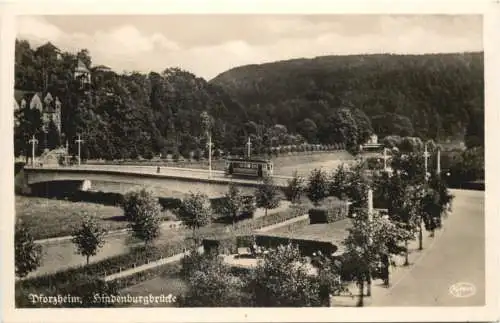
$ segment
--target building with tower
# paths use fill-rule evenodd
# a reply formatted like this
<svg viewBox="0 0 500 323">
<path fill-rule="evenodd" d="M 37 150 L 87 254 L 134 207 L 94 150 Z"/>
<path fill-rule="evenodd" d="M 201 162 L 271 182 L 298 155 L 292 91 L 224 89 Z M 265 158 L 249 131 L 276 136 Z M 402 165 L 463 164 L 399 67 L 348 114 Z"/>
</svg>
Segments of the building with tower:
<svg viewBox="0 0 500 323">
<path fill-rule="evenodd" d="M 85 90 L 90 88 L 91 80 L 91 75 L 90 71 L 80 59 L 78 59 L 76 68 L 75 68 L 74 72 L 74 76 L 75 80 L 79 80 L 80 84 L 80 89 L 81 89 Z"/>
<path fill-rule="evenodd" d="M 30 109 L 36 109 L 40 112 L 44 130 L 47 130 L 51 121 L 53 122 L 60 135 L 62 128 L 61 122 L 62 104 L 58 97 L 54 97 L 50 92 L 45 93 L 16 90 L 15 93 L 14 103 L 15 109 L 22 111 L 28 107 Z"/>
</svg>

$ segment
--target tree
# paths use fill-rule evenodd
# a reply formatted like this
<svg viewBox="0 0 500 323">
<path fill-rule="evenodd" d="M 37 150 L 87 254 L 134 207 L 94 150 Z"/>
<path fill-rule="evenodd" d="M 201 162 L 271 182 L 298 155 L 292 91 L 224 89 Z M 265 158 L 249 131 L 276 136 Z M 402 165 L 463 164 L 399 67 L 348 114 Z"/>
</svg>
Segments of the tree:
<svg viewBox="0 0 500 323">
<path fill-rule="evenodd" d="M 141 189 L 141 190 L 130 192 L 125 195 L 124 201 L 122 206 L 124 210 L 124 217 L 130 221 L 129 226 L 131 228 L 133 236 L 141 240 L 148 246 L 160 235 L 161 209 L 158 199 L 153 193 L 145 189 Z"/>
<path fill-rule="evenodd" d="M 371 219 L 368 218 L 368 214 L 366 209 L 362 209 L 352 221 L 352 226 L 347 229 L 349 233 L 343 243 L 346 249 L 343 256 L 344 260 L 344 264 L 352 279 L 357 282 L 359 289 L 359 295 L 358 306 L 363 306 L 364 290 L 364 284 L 368 282 L 368 296 L 371 296 L 371 283 L 374 273 L 379 272 L 381 268 L 386 272 L 381 277 L 388 281 L 389 272 L 388 267 L 391 261 L 391 255 L 400 251 L 396 247 L 399 242 L 407 238 L 407 231 L 403 228 L 377 212 L 373 214 Z"/>
<path fill-rule="evenodd" d="M 312 120 L 308 118 L 306 118 L 297 124 L 297 126 L 298 132 L 306 139 L 308 143 L 315 143 L 317 139 L 316 138 L 318 129 L 316 123 Z"/>
<path fill-rule="evenodd" d="M 334 196 L 340 199 L 345 200 L 349 199 L 350 182 L 351 182 L 352 173 L 349 168 L 344 164 L 340 164 L 337 168 L 333 173 L 330 180 L 329 185 L 329 195 Z"/>
<path fill-rule="evenodd" d="M 381 142 L 384 146 L 385 147 L 390 149 L 399 147 L 401 144 L 402 139 L 400 136 L 396 135 L 391 135 L 384 137 Z"/>
<path fill-rule="evenodd" d="M 317 307 L 323 304 L 321 297 L 322 287 L 324 286 L 319 278 L 314 276 L 314 269 L 300 253 L 296 246 L 288 245 L 282 245 L 264 255 L 263 261 L 259 262 L 256 269 L 250 274 L 247 285 L 252 298 L 253 304 L 258 307 L 309 307 L 313 306 Z M 334 293 L 334 287 L 330 291 Z M 341 281 L 337 280 L 339 286 Z"/>
<path fill-rule="evenodd" d="M 24 222 L 17 221 L 15 228 L 15 272 L 16 276 L 22 278 L 26 276 L 31 272 L 37 269 L 41 265 L 42 259 L 42 246 L 35 243 L 30 231 Z"/>
<path fill-rule="evenodd" d="M 291 203 L 295 203 L 299 202 L 301 197 L 304 192 L 305 188 L 305 182 L 303 178 L 299 176 L 298 176 L 297 172 L 294 172 L 294 175 L 292 179 L 288 181 L 288 185 L 283 189 L 285 196 Z"/>
<path fill-rule="evenodd" d="M 431 232 L 431 236 L 434 236 L 434 230 L 441 227 L 442 217 L 451 207 L 454 196 L 449 191 L 444 181 L 437 175 L 432 175 L 429 181 L 424 195 L 422 201 L 422 210 L 424 217 L 424 221 L 426 230 Z"/>
<path fill-rule="evenodd" d="M 73 236 L 72 241 L 75 245 L 77 249 L 77 253 L 86 257 L 86 262 L 88 266 L 89 260 L 90 256 L 95 256 L 100 248 L 104 247 L 105 241 L 104 236 L 105 238 L 106 231 L 101 228 L 98 224 L 95 217 L 84 215 L 83 220 L 78 228 L 73 232 Z"/>
<path fill-rule="evenodd" d="M 390 165 L 393 171 L 398 174 L 401 180 L 405 182 L 408 185 L 413 185 L 422 184 L 425 180 L 425 169 L 424 165 L 423 154 L 419 151 L 420 152 L 409 153 L 405 154 L 397 152 L 393 153 Z"/>
<path fill-rule="evenodd" d="M 329 195 L 329 184 L 327 174 L 323 170 L 319 169 L 314 169 L 309 176 L 307 188 L 306 187 L 307 196 L 313 203 L 317 204 Z"/>
<path fill-rule="evenodd" d="M 176 211 L 177 215 L 180 219 L 187 227 L 192 229 L 193 233 L 193 240 L 197 243 L 197 237 L 196 233 L 197 229 L 210 223 L 212 215 L 212 211 L 209 199 L 206 195 L 199 192 L 193 193 L 192 192 L 185 198 L 184 198 L 180 206 Z"/>
<path fill-rule="evenodd" d="M 401 224 L 408 233 L 404 242 L 406 250 L 405 255 L 405 264 L 409 265 L 408 254 L 408 244 L 410 240 L 414 239 L 414 233 L 418 230 L 421 223 L 421 195 L 422 189 L 409 184 L 401 173 L 396 172 L 391 176 L 385 176 L 376 182 L 384 189 L 376 189 L 382 191 L 381 193 L 388 210 L 389 218 L 393 221 Z"/>
<path fill-rule="evenodd" d="M 480 147 L 484 147 L 484 136 L 485 132 L 484 127 L 484 111 L 473 111 L 469 122 L 466 128 L 465 139 L 465 143 L 468 148 Z"/>
<path fill-rule="evenodd" d="M 257 207 L 265 208 L 265 216 L 267 216 L 268 209 L 273 209 L 278 207 L 280 202 L 279 189 L 275 184 L 271 177 L 265 177 L 263 181 L 255 191 L 255 195 Z"/>
<path fill-rule="evenodd" d="M 223 202 L 218 211 L 224 216 L 232 219 L 233 226 L 235 224 L 241 211 L 242 211 L 244 206 L 243 199 L 239 190 L 232 182 L 229 186 L 228 192 L 224 195 Z"/>
<path fill-rule="evenodd" d="M 368 188 L 372 185 L 371 180 L 367 176 L 365 172 L 365 163 L 358 163 L 350 168 L 350 176 L 348 177 L 347 194 L 348 199 L 352 202 L 352 207 L 357 208 L 367 208 L 367 200 Z"/>
<path fill-rule="evenodd" d="M 48 149 L 54 149 L 60 146 L 61 144 L 60 136 L 59 131 L 52 119 L 49 123 L 47 131 L 47 143 Z"/>
<path fill-rule="evenodd" d="M 240 278 L 232 274 L 229 266 L 224 263 L 222 259 L 208 255 L 201 255 L 196 258 L 196 266 L 192 266 L 189 271 L 189 276 L 187 276 L 187 280 L 189 288 L 186 294 L 180 301 L 182 307 L 232 307 L 248 305 L 247 296 L 243 293 L 244 281 Z"/>
</svg>

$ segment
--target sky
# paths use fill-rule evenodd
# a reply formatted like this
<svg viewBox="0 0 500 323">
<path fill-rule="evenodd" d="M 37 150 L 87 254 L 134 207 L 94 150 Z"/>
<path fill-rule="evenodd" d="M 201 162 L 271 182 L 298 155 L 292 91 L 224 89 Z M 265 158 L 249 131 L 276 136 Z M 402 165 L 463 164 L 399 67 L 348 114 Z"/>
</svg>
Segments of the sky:
<svg viewBox="0 0 500 323">
<path fill-rule="evenodd" d="M 117 72 L 132 71 L 146 72 L 153 71 L 160 72 L 169 67 L 180 67 L 208 80 L 233 67 L 297 58 L 312 58 L 317 56 L 382 53 L 415 54 L 475 51 L 483 51 L 482 15 L 151 15 L 147 16 L 103 15 L 76 16 L 72 15 L 48 16 L 19 16 L 17 23 L 17 37 L 29 41 L 33 47 L 49 41 L 64 51 L 76 52 L 83 48 L 89 49 L 94 65 L 107 65 Z"/>
</svg>

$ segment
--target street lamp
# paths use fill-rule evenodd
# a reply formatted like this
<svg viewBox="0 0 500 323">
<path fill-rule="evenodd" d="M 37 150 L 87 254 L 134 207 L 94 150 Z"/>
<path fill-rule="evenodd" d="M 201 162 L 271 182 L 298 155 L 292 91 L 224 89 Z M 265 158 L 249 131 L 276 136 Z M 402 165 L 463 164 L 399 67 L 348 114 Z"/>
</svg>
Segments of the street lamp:
<svg viewBox="0 0 500 323">
<path fill-rule="evenodd" d="M 29 140 L 29 143 L 32 144 L 32 165 L 34 168 L 35 164 L 35 146 L 38 142 L 39 141 L 35 138 L 35 134 L 34 136 L 33 134 L 32 139 Z"/>
<path fill-rule="evenodd" d="M 81 139 L 80 135 L 78 135 L 78 139 L 75 141 L 78 145 L 78 164 L 80 167 L 81 163 L 81 143 L 82 143 L 85 141 Z"/>
</svg>

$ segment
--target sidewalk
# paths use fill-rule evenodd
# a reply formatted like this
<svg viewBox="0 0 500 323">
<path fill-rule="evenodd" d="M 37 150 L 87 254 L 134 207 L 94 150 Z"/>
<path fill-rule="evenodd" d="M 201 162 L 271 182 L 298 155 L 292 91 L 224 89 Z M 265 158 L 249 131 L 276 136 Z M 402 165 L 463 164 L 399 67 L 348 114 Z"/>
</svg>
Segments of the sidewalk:
<svg viewBox="0 0 500 323">
<path fill-rule="evenodd" d="M 419 244 L 418 237 L 409 243 L 409 266 L 404 266 L 405 256 L 397 256 L 393 258 L 397 266 L 390 266 L 390 283 L 389 287 L 384 286 L 382 280 L 379 279 L 372 282 L 371 297 L 366 297 L 366 284 L 365 288 L 364 307 L 369 306 L 376 302 L 376 300 L 384 297 L 390 294 L 392 288 L 396 287 L 406 276 L 410 274 L 414 267 L 422 258 L 426 256 L 427 252 L 432 249 L 434 245 L 440 238 L 443 233 L 446 229 L 444 227 L 435 233 L 435 237 L 430 237 L 428 232 L 424 231 L 423 236 L 423 250 L 418 250 Z M 358 301 L 359 289 L 354 282 L 347 287 L 349 291 L 354 296 L 334 296 L 331 298 L 333 307 L 355 307 Z"/>
</svg>

